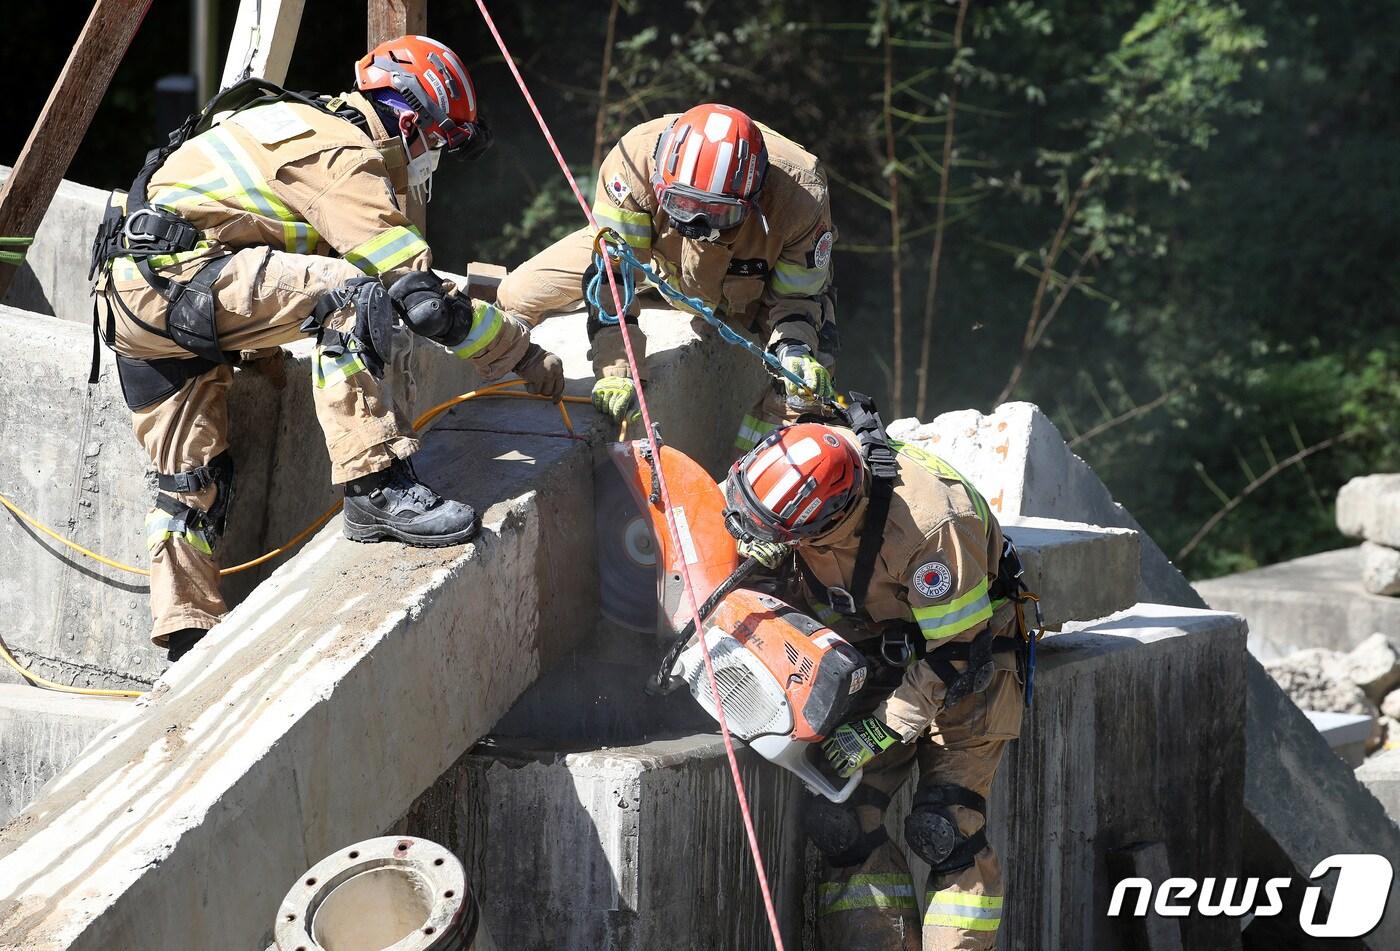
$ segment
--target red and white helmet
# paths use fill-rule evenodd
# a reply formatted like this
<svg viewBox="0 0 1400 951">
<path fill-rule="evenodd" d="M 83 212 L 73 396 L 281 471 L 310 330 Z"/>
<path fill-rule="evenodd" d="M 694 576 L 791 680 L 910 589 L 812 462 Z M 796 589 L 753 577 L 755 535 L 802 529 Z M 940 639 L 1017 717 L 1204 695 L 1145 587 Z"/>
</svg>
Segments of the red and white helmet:
<svg viewBox="0 0 1400 951">
<path fill-rule="evenodd" d="M 479 118 L 475 91 L 470 75 L 460 59 L 450 48 L 428 37 L 407 35 L 377 45 L 356 63 L 356 88 L 365 93 L 375 93 L 396 106 L 405 106 L 417 115 L 417 127 L 430 148 L 454 151 L 465 149 L 470 153 L 480 152 L 489 141 L 489 135 Z"/>
<path fill-rule="evenodd" d="M 726 484 L 726 525 L 737 538 L 746 534 L 766 541 L 787 543 L 823 534 L 849 514 L 861 497 L 865 479 L 865 464 L 856 445 L 838 430 L 820 423 L 801 423 L 777 428 L 731 467 Z"/>
<path fill-rule="evenodd" d="M 768 166 L 768 157 L 760 127 L 742 111 L 721 104 L 705 104 L 692 108 L 675 119 L 660 138 L 654 158 L 654 168 L 651 181 L 661 207 L 685 237 L 696 237 L 687 231 L 704 232 L 721 231 L 741 223 L 762 186 Z"/>
</svg>

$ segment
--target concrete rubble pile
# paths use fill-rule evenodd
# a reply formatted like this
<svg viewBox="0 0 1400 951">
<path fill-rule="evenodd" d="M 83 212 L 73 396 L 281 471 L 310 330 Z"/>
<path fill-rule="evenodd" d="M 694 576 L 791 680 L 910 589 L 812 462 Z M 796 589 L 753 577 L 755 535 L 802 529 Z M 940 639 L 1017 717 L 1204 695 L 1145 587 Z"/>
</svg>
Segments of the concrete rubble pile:
<svg viewBox="0 0 1400 951">
<path fill-rule="evenodd" d="M 1349 714 L 1367 718 L 1369 731 L 1363 747 L 1366 755 L 1400 747 L 1400 647 L 1382 633 L 1376 633 L 1351 651 L 1343 652 L 1322 648 L 1309 648 L 1295 652 L 1281 659 L 1265 662 L 1265 668 L 1300 709 L 1307 711 Z"/>
</svg>

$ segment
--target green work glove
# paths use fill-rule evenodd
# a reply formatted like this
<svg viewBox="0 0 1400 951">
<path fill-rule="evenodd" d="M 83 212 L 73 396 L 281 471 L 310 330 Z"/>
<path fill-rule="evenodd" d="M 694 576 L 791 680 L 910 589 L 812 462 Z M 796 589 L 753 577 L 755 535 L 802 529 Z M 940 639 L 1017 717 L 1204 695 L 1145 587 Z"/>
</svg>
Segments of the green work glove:
<svg viewBox="0 0 1400 951">
<path fill-rule="evenodd" d="M 595 408 L 614 422 L 621 424 L 624 420 L 634 424 L 639 418 L 639 412 L 636 407 L 636 393 L 634 381 L 627 377 L 605 376 L 596 380 L 591 392 L 592 402 Z"/>
<path fill-rule="evenodd" d="M 882 722 L 874 717 L 864 717 L 841 725 L 823 744 L 823 750 L 829 762 L 842 778 L 848 778 L 882 752 L 899 742 L 899 737 Z"/>
<path fill-rule="evenodd" d="M 776 354 L 784 368 L 803 380 L 805 385 L 801 387 L 787 377 L 783 378 L 787 399 L 803 403 L 815 403 L 834 398 L 834 385 L 830 372 L 813 356 L 806 344 L 794 343 L 779 344 Z"/>
<path fill-rule="evenodd" d="M 737 549 L 740 556 L 746 558 L 752 557 L 761 565 L 770 570 L 775 570 L 791 551 L 792 546 L 775 542 L 771 542 L 753 538 L 746 538 L 739 541 Z"/>
</svg>

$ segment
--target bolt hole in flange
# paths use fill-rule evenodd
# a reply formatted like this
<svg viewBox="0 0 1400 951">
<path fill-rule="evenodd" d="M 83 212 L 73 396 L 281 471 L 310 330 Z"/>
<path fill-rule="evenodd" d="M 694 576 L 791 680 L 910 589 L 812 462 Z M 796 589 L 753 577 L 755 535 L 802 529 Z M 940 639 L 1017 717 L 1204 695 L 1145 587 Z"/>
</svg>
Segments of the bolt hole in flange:
<svg viewBox="0 0 1400 951">
<path fill-rule="evenodd" d="M 356 844 L 352 850 L 338 852 L 310 869 L 286 896 L 275 932 L 279 951 L 441 951 L 490 948 L 489 940 L 478 934 L 478 911 L 466 883 L 462 864 L 444 848 L 426 840 L 397 837 L 384 837 Z"/>
</svg>

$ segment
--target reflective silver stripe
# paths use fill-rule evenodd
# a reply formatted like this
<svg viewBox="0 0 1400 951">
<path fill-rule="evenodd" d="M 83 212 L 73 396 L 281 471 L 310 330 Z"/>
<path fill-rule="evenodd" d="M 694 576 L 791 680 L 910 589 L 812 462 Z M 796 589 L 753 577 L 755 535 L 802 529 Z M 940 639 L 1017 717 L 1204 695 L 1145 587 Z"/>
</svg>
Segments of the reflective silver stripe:
<svg viewBox="0 0 1400 951">
<path fill-rule="evenodd" d="M 928 916 L 941 915 L 954 916 L 999 921 L 1002 916 L 1002 909 L 998 907 L 977 907 L 965 905 L 941 904 L 930 904 L 926 912 Z"/>
<path fill-rule="evenodd" d="M 764 421 L 756 418 L 751 415 L 746 415 L 743 420 L 736 436 L 735 447 L 744 453 L 753 447 L 767 434 L 778 428 L 778 424 Z"/>
</svg>

